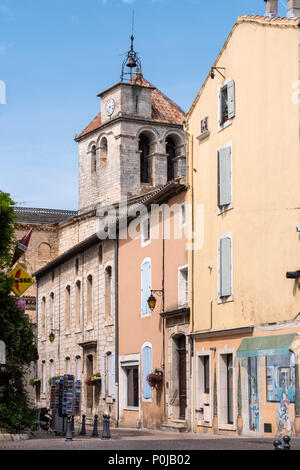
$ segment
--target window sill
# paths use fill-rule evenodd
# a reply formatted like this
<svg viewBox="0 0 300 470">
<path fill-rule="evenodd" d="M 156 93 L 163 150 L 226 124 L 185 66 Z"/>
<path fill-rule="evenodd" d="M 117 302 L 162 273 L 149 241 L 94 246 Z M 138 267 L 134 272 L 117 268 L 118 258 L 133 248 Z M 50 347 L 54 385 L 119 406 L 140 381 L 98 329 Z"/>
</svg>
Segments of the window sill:
<svg viewBox="0 0 300 470">
<path fill-rule="evenodd" d="M 223 206 L 218 206 L 217 209 L 217 215 L 220 215 L 228 211 L 233 209 L 233 203 L 228 204 Z"/>
<path fill-rule="evenodd" d="M 130 411 L 135 411 L 135 412 L 139 411 L 139 407 L 133 407 L 125 406 L 127 407 L 123 408 L 123 410 Z"/>
<path fill-rule="evenodd" d="M 204 132 L 195 138 L 200 142 L 204 140 L 210 136 L 210 131 L 206 131 Z"/>
<path fill-rule="evenodd" d="M 95 328 L 91 325 L 92 326 L 87 326 L 86 329 L 86 331 L 90 331 L 94 329 Z"/>
<path fill-rule="evenodd" d="M 226 297 L 222 298 L 218 297 L 218 301 L 217 299 L 218 304 L 223 304 L 231 302 L 235 301 L 234 300 L 233 296 L 228 296 L 230 297 Z"/>
<path fill-rule="evenodd" d="M 210 428 L 208 427 L 212 427 L 212 423 L 210 422 L 198 421 L 197 424 L 197 426 L 205 427 Z"/>
<path fill-rule="evenodd" d="M 76 334 L 82 333 L 82 330 L 81 329 L 77 329 L 73 332 Z"/>
<path fill-rule="evenodd" d="M 104 327 L 113 327 L 114 325 L 114 323 L 109 322 L 111 323 L 108 322 L 106 323 L 105 323 Z"/>
<path fill-rule="evenodd" d="M 234 431 L 236 430 L 236 426 L 233 424 L 221 424 L 218 426 L 219 430 L 230 430 Z"/>
<path fill-rule="evenodd" d="M 65 334 L 65 336 L 67 336 L 71 335 L 71 331 L 66 331 Z"/>
<path fill-rule="evenodd" d="M 232 124 L 233 120 L 231 119 L 230 119 L 221 125 L 219 123 L 218 128 L 218 132 L 220 132 L 228 127 Z"/>
</svg>

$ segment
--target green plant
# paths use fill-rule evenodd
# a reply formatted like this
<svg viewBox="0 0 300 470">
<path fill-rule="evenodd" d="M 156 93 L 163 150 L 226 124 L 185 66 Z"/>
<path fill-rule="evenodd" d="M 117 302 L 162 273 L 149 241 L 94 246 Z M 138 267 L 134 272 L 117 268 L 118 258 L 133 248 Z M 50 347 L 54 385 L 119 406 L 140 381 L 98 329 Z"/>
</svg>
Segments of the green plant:
<svg viewBox="0 0 300 470">
<path fill-rule="evenodd" d="M 8 194 L 0 191 L 0 339 L 6 344 L 6 364 L 2 369 L 0 375 L 0 428 L 13 433 L 31 427 L 34 421 L 34 411 L 29 407 L 28 396 L 24 386 L 24 379 L 27 369 L 37 356 L 37 352 L 35 344 L 34 327 L 18 306 L 15 297 L 11 295 L 13 280 L 6 277 L 10 270 L 16 243 L 14 232 L 16 228 L 16 217 L 14 211 L 14 203 Z"/>
<path fill-rule="evenodd" d="M 33 387 L 37 387 L 41 385 L 41 379 L 39 378 L 33 378 L 29 381 L 29 385 L 31 385 Z"/>
<path fill-rule="evenodd" d="M 50 385 L 51 385 L 53 380 L 59 380 L 60 378 L 60 376 L 56 376 L 49 378 L 48 382 L 49 384 Z"/>
</svg>

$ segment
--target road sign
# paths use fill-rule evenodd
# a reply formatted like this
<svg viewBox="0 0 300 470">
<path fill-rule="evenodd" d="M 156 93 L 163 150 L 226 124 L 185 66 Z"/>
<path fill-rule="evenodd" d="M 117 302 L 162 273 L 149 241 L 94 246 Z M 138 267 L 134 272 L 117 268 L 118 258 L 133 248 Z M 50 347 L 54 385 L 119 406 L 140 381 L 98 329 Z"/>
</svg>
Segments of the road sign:
<svg viewBox="0 0 300 470">
<path fill-rule="evenodd" d="M 35 281 L 22 267 L 22 266 L 18 264 L 8 276 L 9 278 L 13 278 L 14 280 L 14 285 L 12 289 L 15 294 L 19 296 L 21 296 Z"/>
</svg>

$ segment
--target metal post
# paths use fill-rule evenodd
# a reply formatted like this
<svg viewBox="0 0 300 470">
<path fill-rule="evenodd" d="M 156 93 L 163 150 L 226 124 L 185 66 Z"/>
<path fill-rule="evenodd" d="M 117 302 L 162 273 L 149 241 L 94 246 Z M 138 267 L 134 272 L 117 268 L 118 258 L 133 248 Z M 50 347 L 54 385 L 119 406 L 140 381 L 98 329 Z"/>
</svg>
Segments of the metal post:
<svg viewBox="0 0 300 470">
<path fill-rule="evenodd" d="M 110 416 L 104 414 L 103 417 L 103 425 L 102 440 L 108 440 L 111 438 L 110 431 Z"/>
<path fill-rule="evenodd" d="M 84 435 L 85 437 L 86 433 L 86 426 L 85 428 L 86 420 L 86 416 L 84 413 L 82 416 L 82 425 L 80 433 L 80 435 Z"/>
<path fill-rule="evenodd" d="M 286 435 L 283 438 L 284 443 L 283 446 L 284 450 L 290 450 L 290 446 L 291 448 L 290 443 L 291 439 L 290 436 Z"/>
<path fill-rule="evenodd" d="M 72 416 L 70 415 L 67 416 L 66 434 L 66 441 L 71 441 L 72 439 Z"/>
<path fill-rule="evenodd" d="M 275 450 L 284 450 L 284 446 L 282 444 L 281 440 L 275 440 L 273 443 L 274 448 L 275 446 Z"/>
<path fill-rule="evenodd" d="M 98 415 L 95 415 L 94 421 L 94 425 L 92 435 L 92 437 L 99 437 L 98 430 Z"/>
</svg>

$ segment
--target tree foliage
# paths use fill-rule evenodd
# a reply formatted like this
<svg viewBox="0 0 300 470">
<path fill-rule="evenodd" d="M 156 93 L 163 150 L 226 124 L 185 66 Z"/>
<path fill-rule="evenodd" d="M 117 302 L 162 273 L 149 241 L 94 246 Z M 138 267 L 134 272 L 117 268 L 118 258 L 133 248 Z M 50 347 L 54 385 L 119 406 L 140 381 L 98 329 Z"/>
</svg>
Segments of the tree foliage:
<svg viewBox="0 0 300 470">
<path fill-rule="evenodd" d="M 12 280 L 7 277 L 16 244 L 14 233 L 16 226 L 16 220 L 13 208 L 14 204 L 9 195 L 0 191 L 0 339 L 6 344 L 6 365 L 0 369 L 0 428 L 4 428 L 10 432 L 17 432 L 31 426 L 33 419 L 33 412 L 28 405 L 28 398 L 27 393 L 23 385 L 24 381 L 24 375 L 31 362 L 36 359 L 36 349 L 34 343 L 34 335 L 33 326 L 17 305 L 15 297 L 11 295 Z"/>
</svg>

